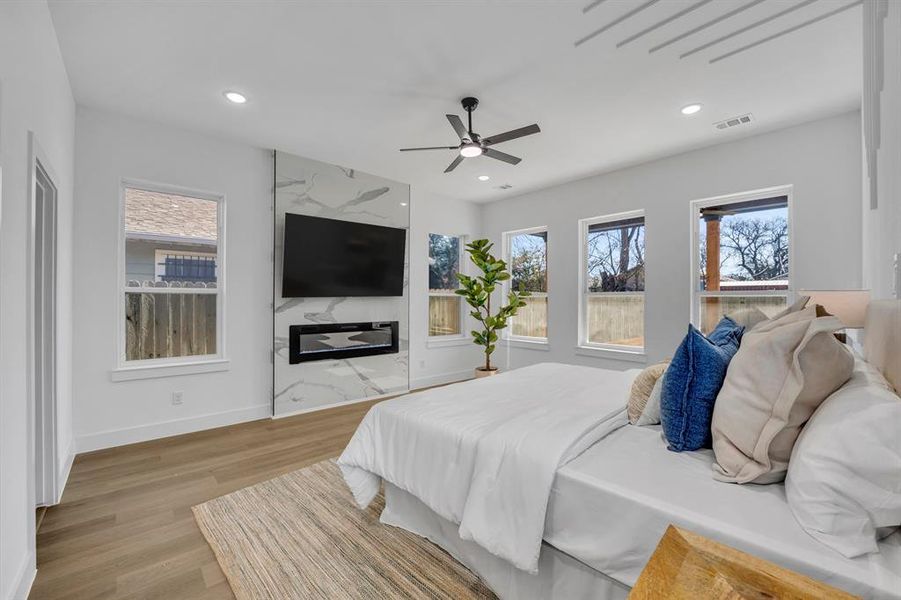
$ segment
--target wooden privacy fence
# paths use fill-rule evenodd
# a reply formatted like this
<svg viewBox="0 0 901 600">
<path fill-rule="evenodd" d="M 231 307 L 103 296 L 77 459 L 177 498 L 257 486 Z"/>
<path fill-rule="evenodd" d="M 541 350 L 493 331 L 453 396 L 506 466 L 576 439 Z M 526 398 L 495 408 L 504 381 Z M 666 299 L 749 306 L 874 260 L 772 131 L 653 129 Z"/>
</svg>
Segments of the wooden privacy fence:
<svg viewBox="0 0 901 600">
<path fill-rule="evenodd" d="M 517 336 L 540 337 L 547 337 L 547 294 L 535 293 L 525 299 L 526 306 L 519 308 L 516 315 L 512 318 L 511 329 L 512 333 Z"/>
<path fill-rule="evenodd" d="M 624 293 L 586 295 L 587 310 L 586 319 L 589 342 L 631 346 L 644 346 L 644 293 Z M 737 318 L 740 310 L 755 307 L 771 317 L 786 306 L 786 296 L 705 296 L 700 300 L 702 331 L 709 332 L 722 316 L 728 314 Z M 516 336 L 547 337 L 547 295 L 536 293 L 526 299 L 526 306 L 519 309 L 511 324 L 512 332 Z M 429 336 L 435 336 L 460 333 L 460 297 L 432 295 L 429 300 Z"/>
<path fill-rule="evenodd" d="M 787 295 L 774 295 L 770 296 L 764 295 L 753 296 L 723 295 L 707 295 L 700 298 L 700 319 L 702 332 L 706 333 L 710 332 L 724 315 L 729 315 L 738 319 L 741 311 L 752 308 L 757 308 L 769 317 L 773 317 L 787 305 Z M 740 325 L 747 325 L 747 322 L 739 322 Z"/>
<path fill-rule="evenodd" d="M 457 295 L 431 295 L 429 298 L 429 336 L 433 336 L 454 335 L 467 332 L 462 332 L 461 327 L 461 316 L 462 310 L 461 306 L 462 298 Z"/>
<path fill-rule="evenodd" d="M 630 293 L 624 292 L 587 296 L 587 316 L 588 342 L 640 347 L 644 345 L 644 295 L 640 293 Z"/>
<path fill-rule="evenodd" d="M 126 292 L 126 360 L 134 360 L 216 354 L 216 294 Z"/>
</svg>

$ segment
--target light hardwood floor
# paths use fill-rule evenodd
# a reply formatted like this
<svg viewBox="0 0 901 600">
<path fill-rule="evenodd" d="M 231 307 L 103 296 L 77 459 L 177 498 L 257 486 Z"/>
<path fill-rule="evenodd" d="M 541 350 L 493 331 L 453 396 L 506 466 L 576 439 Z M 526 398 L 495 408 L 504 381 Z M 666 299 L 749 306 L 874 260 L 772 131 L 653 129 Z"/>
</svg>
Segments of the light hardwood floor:
<svg viewBox="0 0 901 600">
<path fill-rule="evenodd" d="M 374 402 L 365 402 L 283 419 L 258 421 L 80 455 L 76 459 L 61 503 L 47 510 L 37 536 L 37 574 L 30 600 L 113 598 L 207 599 L 234 598 L 220 568 L 192 516 L 191 506 L 340 454 L 362 417 Z"/>
</svg>

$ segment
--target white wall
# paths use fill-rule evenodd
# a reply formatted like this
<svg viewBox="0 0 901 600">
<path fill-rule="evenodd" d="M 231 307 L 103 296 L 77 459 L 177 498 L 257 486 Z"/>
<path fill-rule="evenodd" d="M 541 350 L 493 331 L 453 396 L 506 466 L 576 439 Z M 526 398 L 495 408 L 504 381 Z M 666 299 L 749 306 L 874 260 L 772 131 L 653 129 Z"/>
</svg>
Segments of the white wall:
<svg viewBox="0 0 901 600">
<path fill-rule="evenodd" d="M 2 171 L 2 203 L 0 207 L 0 598 L 24 597 L 35 573 L 33 497 L 29 498 L 27 481 L 32 477 L 33 467 L 29 462 L 29 419 L 26 400 L 26 260 L 28 212 L 31 205 L 28 195 L 29 163 L 28 132 L 33 131 L 57 178 L 59 208 L 58 221 L 58 336 L 59 350 L 58 361 L 59 437 L 60 465 L 65 469 L 71 456 L 71 353 L 72 275 L 73 157 L 75 106 L 46 2 L 0 2 L 0 167 Z"/>
<path fill-rule="evenodd" d="M 480 353 L 468 334 L 474 324 L 468 317 L 464 327 L 466 338 L 452 345 L 444 345 L 440 342 L 429 344 L 428 337 L 428 238 L 429 233 L 466 236 L 471 240 L 481 236 L 480 207 L 473 203 L 444 197 L 412 188 L 411 193 L 411 241 L 410 370 L 411 388 L 415 389 L 471 377 L 474 368 L 480 364 Z M 471 265 L 465 256 L 463 269 L 469 269 Z"/>
<path fill-rule="evenodd" d="M 864 131 L 864 142 L 866 146 L 868 135 L 873 137 L 869 142 L 879 147 L 875 154 L 876 175 L 873 187 L 876 193 L 876 208 L 871 207 L 871 184 L 867 169 L 863 173 L 863 254 L 864 286 L 870 288 L 873 298 L 901 298 L 901 263 L 901 242 L 901 3 L 892 1 L 881 5 L 886 11 L 883 18 L 879 14 L 880 3 L 874 2 L 867 3 L 864 8 L 864 38 L 865 48 L 872 43 L 872 52 L 864 51 L 864 70 L 872 70 L 873 79 L 865 78 L 863 110 L 865 116 L 870 109 L 868 98 L 877 99 L 879 103 L 878 115 L 874 110 L 874 126 L 871 132 Z M 882 47 L 874 43 L 881 35 Z M 865 168 L 868 156 L 864 153 Z M 867 94 L 867 85 L 872 87 Z"/>
<path fill-rule="evenodd" d="M 855 112 L 696 151 L 561 185 L 486 205 L 483 211 L 483 230 L 498 244 L 503 231 L 548 225 L 549 351 L 511 348 L 506 359 L 507 368 L 549 360 L 622 368 L 637 366 L 633 363 L 576 355 L 578 318 L 577 311 L 578 219 L 637 209 L 646 210 L 646 350 L 649 362 L 669 357 L 684 335 L 690 315 L 690 229 L 689 203 L 693 200 L 785 184 L 794 185 L 794 263 L 791 267 L 795 288 L 822 289 L 860 288 L 861 282 L 861 218 L 860 113 Z M 497 363 L 505 365 L 502 355 Z"/>
<path fill-rule="evenodd" d="M 76 248 L 75 323 L 75 430 L 79 452 L 269 416 L 273 367 L 268 360 L 272 334 L 271 211 L 272 162 L 270 152 L 192 132 L 79 106 L 77 114 L 75 193 L 81 203 L 75 222 Z M 224 193 L 227 197 L 227 350 L 232 369 L 226 372 L 120 382 L 111 381 L 110 372 L 116 365 L 117 266 L 116 253 L 120 178 L 133 178 Z M 480 236 L 480 210 L 477 204 L 411 191 L 411 382 L 415 388 L 467 377 L 479 362 L 479 350 L 466 339 L 458 346 L 430 348 L 427 342 L 428 232 L 464 234 L 472 238 Z M 184 391 L 184 405 L 171 405 L 171 392 Z"/>
<path fill-rule="evenodd" d="M 75 193 L 80 205 L 75 218 L 75 336 L 74 383 L 75 431 L 79 452 L 268 416 L 271 402 L 272 367 L 269 358 L 272 330 L 271 297 L 272 215 L 271 211 L 272 161 L 270 152 L 158 124 L 79 107 L 77 113 Z M 226 353 L 231 362 L 229 371 L 113 383 L 109 373 L 116 367 L 118 302 L 117 279 L 117 251 L 119 190 L 121 178 L 137 179 L 221 193 L 226 196 Z M 184 392 L 183 405 L 171 405 L 172 391 Z"/>
</svg>

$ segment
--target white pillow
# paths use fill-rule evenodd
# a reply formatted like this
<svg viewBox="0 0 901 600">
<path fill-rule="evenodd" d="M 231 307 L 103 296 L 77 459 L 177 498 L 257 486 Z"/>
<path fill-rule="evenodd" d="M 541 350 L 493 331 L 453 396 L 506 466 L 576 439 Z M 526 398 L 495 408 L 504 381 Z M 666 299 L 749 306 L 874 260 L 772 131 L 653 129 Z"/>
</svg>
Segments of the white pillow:
<svg viewBox="0 0 901 600">
<path fill-rule="evenodd" d="M 657 425 L 661 423 L 660 416 L 660 412 L 662 388 L 665 374 L 657 379 L 646 403 L 639 417 L 635 423 L 636 426 L 644 426 Z"/>
<path fill-rule="evenodd" d="M 850 558 L 878 551 L 877 540 L 889 534 L 901 525 L 901 399 L 893 393 L 884 379 L 865 362 L 857 360 L 852 378 L 820 406 L 803 429 L 793 449 L 785 482 L 788 503 L 797 521 L 812 537 Z"/>
</svg>

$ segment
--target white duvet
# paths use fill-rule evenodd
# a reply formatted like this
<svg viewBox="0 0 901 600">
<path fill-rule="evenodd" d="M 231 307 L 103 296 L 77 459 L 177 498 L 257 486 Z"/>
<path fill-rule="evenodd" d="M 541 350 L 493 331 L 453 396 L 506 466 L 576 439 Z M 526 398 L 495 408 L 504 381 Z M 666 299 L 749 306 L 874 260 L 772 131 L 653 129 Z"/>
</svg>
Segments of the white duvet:
<svg viewBox="0 0 901 600">
<path fill-rule="evenodd" d="M 414 394 L 376 404 L 365 417 L 338 462 L 359 507 L 366 507 L 378 493 L 381 478 L 412 494 L 439 515 L 459 525 L 460 537 L 474 542 L 522 570 L 536 572 L 550 490 L 558 467 L 573 459 L 598 440 L 627 423 L 625 405 L 629 389 L 639 370 L 617 371 L 550 363 L 543 363 L 491 377 Z"/>
</svg>

